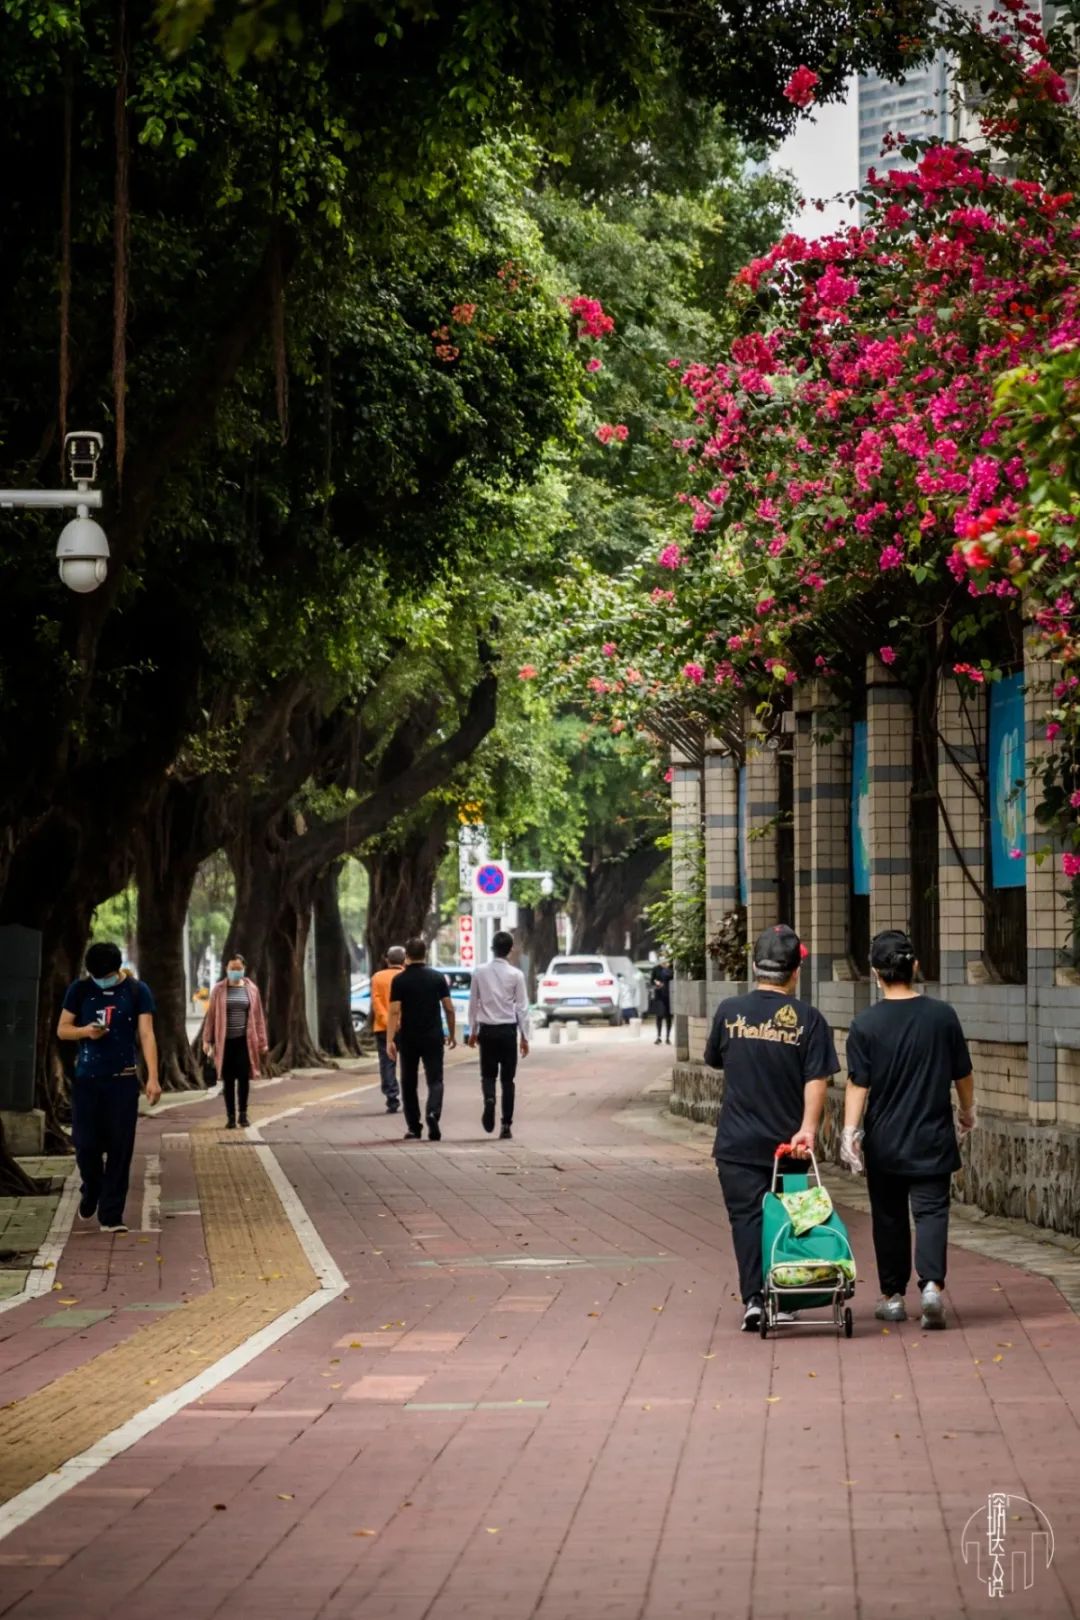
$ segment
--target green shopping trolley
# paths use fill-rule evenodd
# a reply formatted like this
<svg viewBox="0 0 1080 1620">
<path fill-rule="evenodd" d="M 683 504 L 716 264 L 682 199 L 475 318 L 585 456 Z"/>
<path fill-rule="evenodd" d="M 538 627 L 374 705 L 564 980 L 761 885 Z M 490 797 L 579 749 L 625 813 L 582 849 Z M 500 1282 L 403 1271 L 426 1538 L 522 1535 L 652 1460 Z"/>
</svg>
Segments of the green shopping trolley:
<svg viewBox="0 0 1080 1620">
<path fill-rule="evenodd" d="M 776 1149 L 771 1189 L 763 1197 L 763 1240 L 764 1302 L 760 1322 L 761 1339 L 777 1326 L 808 1327 L 829 1326 L 849 1339 L 853 1333 L 853 1315 L 847 1302 L 854 1294 L 856 1268 L 847 1230 L 833 1208 L 821 1181 L 815 1155 L 809 1154 L 812 1177 L 806 1173 L 780 1173 L 781 1161 L 789 1156 L 787 1143 Z M 827 1314 L 803 1315 L 789 1323 L 779 1323 L 781 1311 L 822 1312 Z M 792 1199 L 792 1195 L 805 1194 L 814 1190 L 823 1196 L 819 1199 Z"/>
</svg>

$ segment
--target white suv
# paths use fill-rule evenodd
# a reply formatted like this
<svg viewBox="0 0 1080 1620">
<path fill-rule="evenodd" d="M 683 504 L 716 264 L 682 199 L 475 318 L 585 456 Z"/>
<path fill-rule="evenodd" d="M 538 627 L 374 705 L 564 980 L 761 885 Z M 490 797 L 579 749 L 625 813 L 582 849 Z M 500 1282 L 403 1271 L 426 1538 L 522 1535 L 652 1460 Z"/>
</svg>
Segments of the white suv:
<svg viewBox="0 0 1080 1620">
<path fill-rule="evenodd" d="M 538 985 L 538 1005 L 549 1019 L 602 1019 L 616 1027 L 621 1021 L 619 978 L 631 975 L 636 986 L 641 976 L 626 959 L 590 954 L 577 956 L 560 956 L 553 958 Z"/>
</svg>

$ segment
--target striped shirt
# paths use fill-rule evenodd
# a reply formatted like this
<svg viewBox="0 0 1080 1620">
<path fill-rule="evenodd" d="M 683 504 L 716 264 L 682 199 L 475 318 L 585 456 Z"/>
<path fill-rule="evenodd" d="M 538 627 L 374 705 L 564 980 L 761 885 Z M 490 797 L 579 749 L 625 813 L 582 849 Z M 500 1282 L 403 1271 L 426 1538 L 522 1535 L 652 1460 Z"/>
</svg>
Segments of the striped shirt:
<svg viewBox="0 0 1080 1620">
<path fill-rule="evenodd" d="M 227 1010 L 226 1039 L 246 1037 L 250 1008 L 248 992 L 245 986 L 229 986 L 227 993 Z"/>
</svg>

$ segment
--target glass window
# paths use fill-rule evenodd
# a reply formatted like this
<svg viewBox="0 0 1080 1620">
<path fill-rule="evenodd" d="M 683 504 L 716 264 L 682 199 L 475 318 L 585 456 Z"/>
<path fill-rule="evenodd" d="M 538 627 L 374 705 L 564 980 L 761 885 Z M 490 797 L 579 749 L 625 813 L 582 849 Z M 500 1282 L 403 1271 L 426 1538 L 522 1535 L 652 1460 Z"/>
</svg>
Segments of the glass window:
<svg viewBox="0 0 1080 1620">
<path fill-rule="evenodd" d="M 548 968 L 549 975 L 566 976 L 589 975 L 601 975 L 605 971 L 601 961 L 585 959 L 574 959 L 555 962 Z"/>
</svg>

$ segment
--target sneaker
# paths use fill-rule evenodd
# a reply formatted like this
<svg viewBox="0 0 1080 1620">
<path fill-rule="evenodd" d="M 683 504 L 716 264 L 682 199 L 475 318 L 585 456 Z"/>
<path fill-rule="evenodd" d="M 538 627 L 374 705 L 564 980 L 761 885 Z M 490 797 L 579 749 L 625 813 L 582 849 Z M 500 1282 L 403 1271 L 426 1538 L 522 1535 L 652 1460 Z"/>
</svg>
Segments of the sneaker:
<svg viewBox="0 0 1080 1620">
<path fill-rule="evenodd" d="M 441 1130 L 438 1122 L 434 1120 L 428 1120 L 428 1137 L 430 1141 L 441 1141 Z"/>
<path fill-rule="evenodd" d="M 96 1196 L 87 1193 L 83 1193 L 80 1200 L 78 1211 L 80 1218 L 87 1221 L 93 1218 L 97 1211 L 98 1200 Z"/>
<path fill-rule="evenodd" d="M 228 1118 L 225 1127 L 228 1130 L 235 1130 L 237 1127 L 237 1121 L 233 1118 Z"/>
<path fill-rule="evenodd" d="M 107 1234 L 125 1234 L 129 1232 L 129 1228 L 123 1221 L 115 1224 L 100 1224 L 100 1232 Z"/>
<path fill-rule="evenodd" d="M 741 1325 L 741 1332 L 759 1332 L 763 1306 L 763 1302 L 759 1297 L 755 1297 L 747 1303 Z"/>
<path fill-rule="evenodd" d="M 877 1305 L 874 1312 L 875 1318 L 881 1321 L 899 1323 L 909 1319 L 903 1295 L 895 1294 L 887 1298 L 882 1298 Z"/>
<path fill-rule="evenodd" d="M 511 1125 L 507 1123 L 503 1123 L 500 1133 L 500 1140 L 508 1140 L 512 1139 L 512 1132 Z"/>
<path fill-rule="evenodd" d="M 654 1044 L 661 1045 L 662 1041 L 660 1037 L 657 1037 Z"/>
<path fill-rule="evenodd" d="M 404 1140 L 411 1141 L 422 1139 L 422 1131 L 418 1128 L 414 1130 L 410 1128 L 405 1134 Z"/>
<path fill-rule="evenodd" d="M 393 1101 L 387 1102 L 386 1109 L 387 1114 L 397 1114 L 400 1110 L 400 1103 Z"/>
<path fill-rule="evenodd" d="M 240 1115 L 238 1123 L 240 1128 L 249 1128 L 250 1122 L 246 1113 Z"/>
<path fill-rule="evenodd" d="M 482 1121 L 483 1129 L 489 1134 L 494 1130 L 495 1120 L 495 1103 L 494 1098 L 490 1099 L 485 1099 L 483 1108 Z"/>
<path fill-rule="evenodd" d="M 929 1283 L 923 1288 L 921 1297 L 922 1313 L 920 1325 L 923 1330 L 937 1330 L 944 1329 L 946 1325 L 945 1311 L 942 1291 L 933 1283 Z"/>
</svg>

